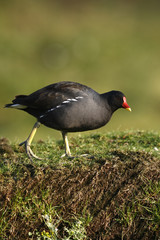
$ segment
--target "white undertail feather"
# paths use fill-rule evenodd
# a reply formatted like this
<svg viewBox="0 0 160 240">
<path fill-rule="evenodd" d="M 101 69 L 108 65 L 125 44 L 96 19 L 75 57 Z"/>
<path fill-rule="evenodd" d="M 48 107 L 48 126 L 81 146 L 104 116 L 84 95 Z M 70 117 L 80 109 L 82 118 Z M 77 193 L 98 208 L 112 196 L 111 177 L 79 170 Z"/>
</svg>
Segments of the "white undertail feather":
<svg viewBox="0 0 160 240">
<path fill-rule="evenodd" d="M 10 108 L 21 109 L 26 109 L 27 107 L 27 106 L 20 104 L 13 104 L 9 106 Z"/>
</svg>

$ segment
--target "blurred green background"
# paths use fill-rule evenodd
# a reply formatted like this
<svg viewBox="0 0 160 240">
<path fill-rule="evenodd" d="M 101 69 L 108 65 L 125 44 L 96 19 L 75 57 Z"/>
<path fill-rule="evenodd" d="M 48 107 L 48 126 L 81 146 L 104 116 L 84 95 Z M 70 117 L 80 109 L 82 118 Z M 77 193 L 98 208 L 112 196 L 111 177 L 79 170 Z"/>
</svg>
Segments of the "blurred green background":
<svg viewBox="0 0 160 240">
<path fill-rule="evenodd" d="M 122 110 L 120 110 L 114 114 L 110 123 L 99 131 L 125 130 L 130 129 L 159 130 L 160 114 L 160 4 L 156 1 L 84 1 L 62 0 L 58 1 L 44 0 L 29 0 L 25 1 L 17 0 L 0 0 L 0 107 L 0 135 L 8 138 L 11 140 L 24 140 L 29 133 L 35 121 L 33 117 L 21 111 L 3 108 L 5 103 L 10 103 L 14 96 L 20 94 L 28 94 L 46 85 L 60 81 L 76 81 L 88 85 L 100 93 L 112 90 L 120 90 L 126 94 L 128 103 L 132 109 L 132 113 Z M 38 132 L 37 138 L 55 137 L 58 136 L 56 131 L 42 126 Z"/>
</svg>

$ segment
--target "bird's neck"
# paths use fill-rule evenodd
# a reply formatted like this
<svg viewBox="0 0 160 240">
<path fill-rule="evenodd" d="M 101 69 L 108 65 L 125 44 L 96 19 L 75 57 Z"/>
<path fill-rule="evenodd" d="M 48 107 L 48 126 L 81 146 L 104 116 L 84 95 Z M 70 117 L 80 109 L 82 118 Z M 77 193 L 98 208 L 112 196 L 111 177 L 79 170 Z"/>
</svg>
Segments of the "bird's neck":
<svg viewBox="0 0 160 240">
<path fill-rule="evenodd" d="M 111 112 L 112 115 L 118 108 L 117 106 L 112 103 L 112 94 L 111 96 L 110 92 L 105 93 L 101 94 L 101 97 L 106 104 L 106 108 L 107 106 L 108 110 L 112 111 Z"/>
</svg>

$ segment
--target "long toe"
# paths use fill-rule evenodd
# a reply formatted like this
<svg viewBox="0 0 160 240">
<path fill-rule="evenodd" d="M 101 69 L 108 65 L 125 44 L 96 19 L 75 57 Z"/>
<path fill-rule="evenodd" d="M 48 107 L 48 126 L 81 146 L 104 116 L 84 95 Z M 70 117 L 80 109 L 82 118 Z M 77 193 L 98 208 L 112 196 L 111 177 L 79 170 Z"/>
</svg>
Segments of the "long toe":
<svg viewBox="0 0 160 240">
<path fill-rule="evenodd" d="M 95 158 L 94 155 L 86 154 L 81 154 L 80 157 L 84 157 L 85 159 L 85 157 L 89 159 L 94 159 Z"/>
<path fill-rule="evenodd" d="M 84 157 L 88 157 L 90 155 L 88 154 L 81 154 L 80 156 Z"/>
<path fill-rule="evenodd" d="M 20 143 L 19 146 L 26 145 L 26 141 L 24 141 Z"/>
<path fill-rule="evenodd" d="M 41 158 L 35 155 L 31 149 L 29 144 L 27 140 L 25 141 L 24 141 L 18 145 L 20 146 L 25 145 L 25 148 L 27 155 L 32 162 L 34 157 L 35 158 L 41 160 L 44 158 Z"/>
<path fill-rule="evenodd" d="M 26 151 L 27 154 L 32 161 L 32 158 L 35 158 L 41 160 L 44 158 L 41 158 L 35 155 L 31 149 L 30 146 L 27 146 Z"/>
<path fill-rule="evenodd" d="M 72 159 L 74 159 L 74 157 L 70 154 L 63 153 L 65 154 L 61 155 L 61 158 L 66 157 Z"/>
</svg>

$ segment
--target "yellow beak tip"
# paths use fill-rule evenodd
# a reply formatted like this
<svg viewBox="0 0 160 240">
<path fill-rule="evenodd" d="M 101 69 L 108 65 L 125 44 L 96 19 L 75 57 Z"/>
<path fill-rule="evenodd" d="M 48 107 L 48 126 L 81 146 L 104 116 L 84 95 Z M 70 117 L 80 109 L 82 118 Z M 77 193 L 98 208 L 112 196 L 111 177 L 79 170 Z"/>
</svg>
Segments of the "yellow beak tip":
<svg viewBox="0 0 160 240">
<path fill-rule="evenodd" d="M 131 108 L 127 108 L 125 109 L 131 112 L 132 111 Z"/>
</svg>

